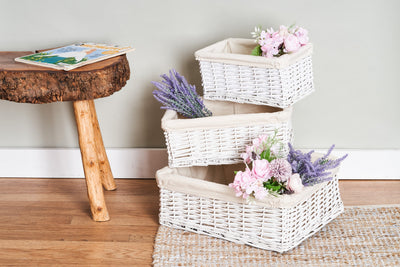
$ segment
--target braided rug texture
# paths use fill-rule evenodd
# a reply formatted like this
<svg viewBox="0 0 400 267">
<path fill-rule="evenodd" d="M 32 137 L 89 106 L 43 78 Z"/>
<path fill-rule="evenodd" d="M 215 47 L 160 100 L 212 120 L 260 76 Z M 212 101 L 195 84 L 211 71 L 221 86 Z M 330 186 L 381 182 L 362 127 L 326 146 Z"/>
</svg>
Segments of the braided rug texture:
<svg viewBox="0 0 400 267">
<path fill-rule="evenodd" d="M 160 226 L 156 238 L 153 256 L 153 266 L 400 266 L 400 206 L 386 207 L 356 207 L 346 208 L 344 213 L 338 217 L 314 235 L 292 250 L 282 254 L 275 252 L 263 250 L 211 237 Z"/>
</svg>

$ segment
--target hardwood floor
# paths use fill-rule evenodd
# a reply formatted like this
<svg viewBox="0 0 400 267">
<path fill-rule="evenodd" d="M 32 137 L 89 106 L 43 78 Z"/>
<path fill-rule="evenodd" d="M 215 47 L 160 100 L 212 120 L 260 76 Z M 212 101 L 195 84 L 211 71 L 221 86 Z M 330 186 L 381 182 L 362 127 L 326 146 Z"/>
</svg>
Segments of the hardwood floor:
<svg viewBox="0 0 400 267">
<path fill-rule="evenodd" d="M 151 266 L 154 237 L 158 228 L 158 189 L 154 179 L 140 180 L 121 179 L 117 180 L 118 191 L 106 192 L 106 201 L 112 221 L 99 223 L 93 222 L 89 216 L 89 206 L 86 192 L 85 181 L 81 179 L 16 179 L 0 178 L 0 266 L 74 266 L 78 265 L 129 266 Z M 340 185 L 343 201 L 347 205 L 400 204 L 400 181 L 347 181 L 340 181 Z"/>
</svg>

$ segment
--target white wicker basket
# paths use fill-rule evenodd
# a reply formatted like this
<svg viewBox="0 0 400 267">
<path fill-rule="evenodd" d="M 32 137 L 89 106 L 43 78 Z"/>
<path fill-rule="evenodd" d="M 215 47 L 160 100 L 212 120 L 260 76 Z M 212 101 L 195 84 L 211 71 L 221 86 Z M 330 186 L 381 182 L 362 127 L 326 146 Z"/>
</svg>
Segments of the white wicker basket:
<svg viewBox="0 0 400 267">
<path fill-rule="evenodd" d="M 202 78 L 204 94 L 204 99 L 219 100 L 224 100 L 242 103 L 247 103 L 260 104 L 278 107 L 287 107 L 314 91 L 312 65 L 312 44 L 308 44 L 300 48 L 300 50 L 292 54 L 287 54 L 274 58 L 269 58 L 254 56 L 251 55 L 251 51 L 256 45 L 253 39 L 245 39 L 231 38 L 214 44 L 195 52 L 195 57 L 199 61 Z"/>
<path fill-rule="evenodd" d="M 343 204 L 340 197 L 337 179 L 310 187 L 306 187 L 302 193 L 277 197 L 269 196 L 265 200 L 247 204 L 243 199 L 236 197 L 233 189 L 226 185 L 233 180 L 233 170 L 239 170 L 242 165 L 222 165 L 218 166 L 177 168 L 174 169 L 167 167 L 158 171 L 156 175 L 158 185 L 160 189 L 160 211 L 159 218 L 160 224 L 175 228 L 220 238 L 237 243 L 250 245 L 258 248 L 282 252 L 290 250 L 312 235 L 343 212 Z"/>
<path fill-rule="evenodd" d="M 252 140 L 262 134 L 273 134 L 277 129 L 277 138 L 285 144 L 292 141 L 291 108 L 283 109 L 265 106 L 261 106 L 228 102 L 204 100 L 205 105 L 213 112 L 213 116 L 209 117 L 191 119 L 183 118 L 179 118 L 177 113 L 172 110 L 167 110 L 162 119 L 162 127 L 165 135 L 168 154 L 169 167 L 201 166 L 236 163 L 242 161 L 240 154 L 244 152 L 246 145 L 250 144 Z M 288 152 L 287 146 L 282 153 Z"/>
</svg>

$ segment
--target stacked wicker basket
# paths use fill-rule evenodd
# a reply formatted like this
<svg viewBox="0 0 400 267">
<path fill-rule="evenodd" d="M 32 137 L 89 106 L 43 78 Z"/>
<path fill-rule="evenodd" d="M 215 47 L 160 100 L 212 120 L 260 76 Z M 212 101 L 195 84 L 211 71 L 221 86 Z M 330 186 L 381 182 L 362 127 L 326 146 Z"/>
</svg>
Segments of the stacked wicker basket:
<svg viewBox="0 0 400 267">
<path fill-rule="evenodd" d="M 175 111 L 167 110 L 162 119 L 162 127 L 165 133 L 169 162 L 169 166 L 158 171 L 156 175 L 158 185 L 160 189 L 160 224 L 216 237 L 265 249 L 283 252 L 291 249 L 313 234 L 343 211 L 343 204 L 340 198 L 337 179 L 308 188 L 301 193 L 276 197 L 270 196 L 263 200 L 248 204 L 245 200 L 238 198 L 228 184 L 233 181 L 234 171 L 242 168 L 238 163 L 242 162 L 240 155 L 252 140 L 262 134 L 273 134 L 276 130 L 278 138 L 284 143 L 292 142 L 291 106 L 314 90 L 311 58 L 312 45 L 308 44 L 295 53 L 275 58 L 256 57 L 249 54 L 254 47 L 254 41 L 246 39 L 227 39 L 197 51 L 194 56 L 199 61 L 203 84 L 205 104 L 213 113 L 212 117 L 189 119 L 180 118 Z"/>
</svg>

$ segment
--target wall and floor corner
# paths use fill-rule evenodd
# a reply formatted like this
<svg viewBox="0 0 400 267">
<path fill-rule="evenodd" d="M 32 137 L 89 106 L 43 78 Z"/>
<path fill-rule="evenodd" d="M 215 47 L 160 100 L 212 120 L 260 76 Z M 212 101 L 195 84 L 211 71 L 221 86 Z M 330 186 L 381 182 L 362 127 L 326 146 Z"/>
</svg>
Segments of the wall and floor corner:
<svg viewBox="0 0 400 267">
<path fill-rule="evenodd" d="M 0 160 L 2 167 L 0 173 L 2 177 L 13 177 L 17 178 L 21 177 L 56 178 L 84 178 L 79 149 L 0 149 Z M 339 156 L 349 153 L 349 156 L 342 164 L 340 168 L 339 179 L 400 179 L 400 169 L 398 163 L 400 160 L 400 150 L 370 150 L 348 149 L 336 149 L 334 155 Z M 113 173 L 116 178 L 154 178 L 157 170 L 162 168 L 168 164 L 166 149 L 139 149 L 126 148 L 124 149 L 107 149 L 107 152 Z M 317 150 L 316 151 L 323 153 L 327 151 Z"/>
<path fill-rule="evenodd" d="M 105 0 L 70 1 L 28 0 L 17 1 L 1 0 L 0 23 L 5 26 L 0 28 L 0 51 L 24 50 L 30 51 L 84 41 L 133 45 L 137 50 L 128 55 L 132 72 L 131 79 L 121 91 L 109 97 L 96 101 L 98 117 L 115 177 L 153 177 L 155 170 L 166 164 L 164 137 L 160 128 L 160 119 L 163 113 L 151 93 L 154 87 L 149 83 L 174 67 L 201 91 L 201 80 L 198 65 L 193 56 L 195 51 L 217 41 L 230 37 L 251 38 L 250 33 L 256 25 L 277 27 L 281 24 L 290 24 L 294 22 L 308 29 L 314 48 L 313 62 L 316 92 L 295 104 L 293 121 L 296 147 L 323 149 L 335 143 L 339 154 L 349 152 L 350 156 L 342 166 L 341 178 L 400 178 L 400 104 L 399 71 L 400 53 L 395 52 L 400 45 L 400 18 L 397 13 L 400 8 L 400 1 L 390 0 L 384 2 L 370 0 L 340 1 L 330 2 L 311 0 L 307 2 L 284 0 L 278 2 L 257 0 L 187 1 L 182 0 L 164 1 L 140 1 L 116 0 L 111 7 Z M 58 103 L 41 105 L 23 104 L 0 101 L 0 177 L 83 177 L 73 112 L 71 103 Z"/>
</svg>

